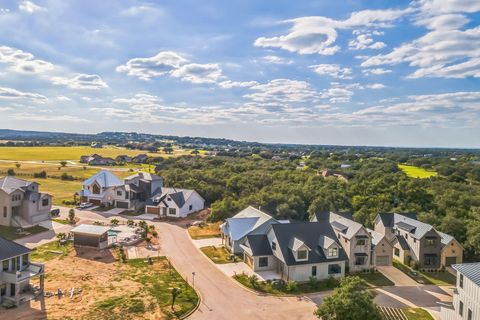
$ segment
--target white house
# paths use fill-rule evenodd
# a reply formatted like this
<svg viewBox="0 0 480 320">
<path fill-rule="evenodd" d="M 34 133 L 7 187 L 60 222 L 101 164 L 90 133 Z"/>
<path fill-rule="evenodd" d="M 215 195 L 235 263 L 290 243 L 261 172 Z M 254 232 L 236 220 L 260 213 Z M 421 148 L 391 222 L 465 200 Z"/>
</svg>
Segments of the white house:
<svg viewBox="0 0 480 320">
<path fill-rule="evenodd" d="M 162 187 L 151 197 L 146 200 L 145 212 L 165 217 L 182 218 L 192 213 L 200 211 L 205 208 L 205 200 L 194 190 Z"/>
<path fill-rule="evenodd" d="M 83 182 L 82 190 L 78 192 L 82 202 L 89 202 L 96 205 L 113 205 L 114 201 L 115 187 L 122 186 L 124 183 L 116 176 L 108 170 L 101 170 L 96 174 Z"/>
<path fill-rule="evenodd" d="M 474 263 L 456 264 L 452 266 L 457 272 L 456 288 L 454 291 L 453 301 L 452 305 L 441 305 L 441 320 L 475 320 L 480 319 L 480 262 Z"/>
</svg>

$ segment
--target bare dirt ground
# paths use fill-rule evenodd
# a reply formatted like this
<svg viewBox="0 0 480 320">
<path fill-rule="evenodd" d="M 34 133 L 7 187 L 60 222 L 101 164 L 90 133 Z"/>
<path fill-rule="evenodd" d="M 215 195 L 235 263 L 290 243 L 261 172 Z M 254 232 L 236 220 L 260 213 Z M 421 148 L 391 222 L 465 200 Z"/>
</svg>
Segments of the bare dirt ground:
<svg viewBox="0 0 480 320">
<path fill-rule="evenodd" d="M 92 312 L 96 307 L 96 303 L 119 297 L 123 297 L 135 294 L 142 289 L 142 284 L 122 275 L 129 271 L 128 266 L 115 261 L 114 251 L 108 250 L 99 251 L 95 249 L 83 248 L 72 250 L 69 254 L 61 259 L 54 259 L 46 262 L 45 292 L 56 292 L 60 288 L 65 294 L 60 298 L 56 296 L 43 298 L 42 302 L 32 301 L 23 305 L 18 308 L 9 310 L 0 310 L 0 319 L 7 319 L 93 319 Z M 159 319 L 164 317 L 159 308 L 138 315 L 138 319 Z M 82 289 L 81 293 L 70 298 L 70 288 Z M 130 314 L 127 319 L 136 319 L 135 315 Z M 152 301 L 144 301 L 147 306 Z"/>
</svg>

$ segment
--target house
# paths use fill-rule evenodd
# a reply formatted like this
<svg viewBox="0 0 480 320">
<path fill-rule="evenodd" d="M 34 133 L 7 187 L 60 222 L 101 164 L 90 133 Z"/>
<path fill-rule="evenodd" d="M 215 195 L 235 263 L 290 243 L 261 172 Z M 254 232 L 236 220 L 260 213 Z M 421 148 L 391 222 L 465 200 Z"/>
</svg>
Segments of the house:
<svg viewBox="0 0 480 320">
<path fill-rule="evenodd" d="M 145 163 L 147 161 L 148 157 L 148 155 L 146 154 L 140 154 L 132 158 L 132 162 L 135 163 Z"/>
<path fill-rule="evenodd" d="M 108 247 L 108 234 L 110 227 L 103 226 L 82 224 L 69 231 L 73 234 L 74 246 L 82 246 L 93 247 L 99 249 L 104 249 Z"/>
<path fill-rule="evenodd" d="M 113 205 L 114 201 L 114 195 L 115 187 L 122 186 L 123 182 L 116 176 L 108 170 L 101 170 L 96 174 L 83 182 L 82 186 L 82 190 L 77 193 L 80 197 L 82 202 L 89 202 L 95 205 Z"/>
<path fill-rule="evenodd" d="M 164 217 L 182 218 L 192 213 L 200 211 L 205 208 L 205 200 L 201 197 L 199 193 L 194 190 L 189 189 L 171 188 L 163 187 L 156 190 L 152 196 L 146 201 L 145 212 L 148 213 L 158 215 Z"/>
<path fill-rule="evenodd" d="M 11 302 L 14 306 L 43 294 L 44 286 L 44 265 L 30 261 L 30 256 L 31 250 L 21 245 L 7 239 L 0 237 L 0 304 Z M 38 285 L 31 285 L 30 280 L 38 279 Z"/>
<path fill-rule="evenodd" d="M 345 273 L 345 268 L 348 258 L 340 243 L 336 239 L 335 233 L 331 225 L 327 221 L 317 222 L 289 223 L 284 224 L 278 223 L 269 224 L 267 233 L 261 234 L 248 234 L 244 239 L 241 245 L 245 263 L 255 271 L 262 271 L 266 270 L 275 271 L 282 280 L 289 281 L 303 282 L 308 281 L 312 277 L 320 280 L 332 277 L 343 277 Z"/>
<path fill-rule="evenodd" d="M 80 157 L 80 163 L 84 163 L 90 165 L 115 165 L 116 163 L 114 159 L 110 158 L 106 158 L 101 156 L 97 154 L 93 154 L 89 156 L 84 155 Z"/>
<path fill-rule="evenodd" d="M 280 223 L 276 219 L 256 208 L 250 206 L 228 219 L 220 227 L 222 242 L 232 253 L 239 254 L 243 252 L 242 248 L 240 246 L 248 235 L 265 234 L 268 228 L 272 224 Z"/>
<path fill-rule="evenodd" d="M 313 222 L 324 221 L 330 224 L 335 232 L 336 239 L 342 246 L 348 258 L 348 266 L 350 272 L 358 272 L 371 269 L 371 253 L 372 237 L 368 230 L 361 224 L 354 221 L 350 213 L 321 212 L 314 215 L 311 220 Z"/>
<path fill-rule="evenodd" d="M 103 148 L 103 144 L 102 144 L 98 142 L 92 142 L 91 144 L 91 148 Z"/>
<path fill-rule="evenodd" d="M 450 236 L 445 234 L 443 236 L 431 225 L 418 221 L 415 213 L 379 213 L 375 219 L 375 231 L 385 236 L 393 245 L 393 258 L 409 265 L 412 261 L 417 262 L 420 268 L 427 268 L 436 269 L 442 266 L 449 266 L 454 263 L 462 261 L 463 253 L 463 249 L 457 241 Z"/>
<path fill-rule="evenodd" d="M 348 178 L 342 173 L 331 169 L 324 169 L 323 171 L 322 169 L 321 175 L 325 178 L 330 177 L 334 177 L 342 181 L 347 182 L 348 182 Z"/>
<path fill-rule="evenodd" d="M 457 271 L 456 280 L 456 287 L 454 292 L 452 305 L 441 305 L 441 320 L 473 320 L 480 319 L 480 262 L 476 263 L 469 263 L 452 265 L 452 268 Z"/>
<path fill-rule="evenodd" d="M 52 202 L 52 196 L 48 194 L 39 192 L 39 183 L 28 181 L 9 176 L 0 179 L 0 225 L 6 226 L 27 227 L 34 225 L 46 220 L 50 219 L 50 213 Z"/>
<path fill-rule="evenodd" d="M 115 159 L 116 162 L 123 163 L 128 163 L 132 161 L 132 157 L 131 157 L 127 155 L 118 155 Z"/>
<path fill-rule="evenodd" d="M 86 164 L 88 163 L 88 159 L 91 157 L 88 155 L 83 155 L 79 157 L 81 158 L 80 159 L 79 162 L 82 163 Z"/>
<path fill-rule="evenodd" d="M 163 186 L 163 179 L 157 175 L 141 172 L 128 177 L 124 179 L 124 183 L 122 185 L 114 187 L 113 198 L 115 207 L 120 208 L 136 210 L 144 207 L 147 199 L 151 198 L 157 190 L 160 190 Z"/>
<path fill-rule="evenodd" d="M 371 229 L 366 229 L 370 234 L 372 238 L 371 243 L 372 241 L 371 265 L 374 266 L 387 266 L 392 265 L 393 259 L 393 247 L 391 243 L 387 240 L 386 236 Z"/>
</svg>

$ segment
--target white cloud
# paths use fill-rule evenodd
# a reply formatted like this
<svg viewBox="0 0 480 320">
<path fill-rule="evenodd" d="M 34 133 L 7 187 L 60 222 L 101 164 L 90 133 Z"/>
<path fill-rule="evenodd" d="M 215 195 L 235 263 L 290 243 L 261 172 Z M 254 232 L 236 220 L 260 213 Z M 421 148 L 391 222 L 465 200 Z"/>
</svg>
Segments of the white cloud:
<svg viewBox="0 0 480 320">
<path fill-rule="evenodd" d="M 44 103 L 47 101 L 47 97 L 43 95 L 35 93 L 25 92 L 17 90 L 12 88 L 0 87 L 0 99 L 22 100 L 25 100 L 36 103 Z"/>
<path fill-rule="evenodd" d="M 198 84 L 205 83 L 215 83 L 222 78 L 222 71 L 218 64 L 202 64 L 193 63 L 189 64 L 186 64 L 172 71 L 171 72 L 171 76 L 181 78 L 182 80 Z"/>
<path fill-rule="evenodd" d="M 447 0 L 449 1 L 441 0 L 419 0 L 418 3 L 421 10 L 432 15 L 438 14 L 449 13 L 464 12 L 468 13 L 472 13 L 480 11 L 480 2 L 477 0 Z"/>
<path fill-rule="evenodd" d="M 342 79 L 352 79 L 352 72 L 351 68 L 342 68 L 340 65 L 336 64 L 317 64 L 319 65 L 314 65 L 310 66 L 317 74 L 322 75 L 328 75 L 335 78 Z"/>
<path fill-rule="evenodd" d="M 222 88 L 226 89 L 235 88 L 242 88 L 251 87 L 255 85 L 259 85 L 257 81 L 248 81 L 242 82 L 227 80 L 225 81 L 219 82 L 218 85 Z"/>
<path fill-rule="evenodd" d="M 304 81 L 285 79 L 276 79 L 264 84 L 259 84 L 252 87 L 250 89 L 256 92 L 249 94 L 243 96 L 256 102 L 297 103 L 299 102 L 314 101 L 319 98 L 319 94 L 308 82 Z"/>
<path fill-rule="evenodd" d="M 177 69 L 189 61 L 174 51 L 163 51 L 152 57 L 146 58 L 134 58 L 130 60 L 125 64 L 117 67 L 115 71 L 124 72 L 131 76 L 135 76 L 141 79 L 146 80 L 167 74 Z"/>
<path fill-rule="evenodd" d="M 272 55 L 266 55 L 268 56 L 264 56 L 263 59 L 264 61 L 270 64 L 292 64 L 295 63 L 291 60 L 286 59 L 278 56 Z"/>
<path fill-rule="evenodd" d="M 71 101 L 73 100 L 66 96 L 59 96 L 55 98 L 59 101 L 68 102 L 66 101 Z"/>
<path fill-rule="evenodd" d="M 370 74 L 376 75 L 380 75 L 393 72 L 392 71 L 392 70 L 380 68 L 375 68 L 371 69 L 366 69 L 362 70 L 363 73 L 367 75 L 372 75 Z"/>
<path fill-rule="evenodd" d="M 75 74 L 72 78 L 62 77 L 53 77 L 52 79 L 54 84 L 66 86 L 73 89 L 85 89 L 96 90 L 103 89 L 108 87 L 107 83 L 98 75 L 94 74 Z"/>
<path fill-rule="evenodd" d="M 10 70 L 21 73 L 41 73 L 49 71 L 54 68 L 53 64 L 44 60 L 36 59 L 33 54 L 14 48 L 6 46 L 0 46 L 0 62 L 8 65 Z"/>
<path fill-rule="evenodd" d="M 383 84 L 379 83 L 372 83 L 374 84 L 369 84 L 365 85 L 366 88 L 371 89 L 382 89 L 387 87 Z"/>
<path fill-rule="evenodd" d="M 349 49 L 354 50 L 376 49 L 380 49 L 386 47 L 385 43 L 380 41 L 376 42 L 373 40 L 372 36 L 374 32 L 369 32 L 359 33 L 357 29 L 352 33 L 357 35 L 358 36 L 354 39 L 349 41 Z M 375 33 L 377 35 L 382 33 L 376 32 Z"/>
<path fill-rule="evenodd" d="M 30 14 L 41 11 L 46 11 L 46 8 L 40 6 L 30 1 L 21 1 L 19 5 L 19 10 Z"/>
<path fill-rule="evenodd" d="M 10 11 L 10 9 L 6 8 L 0 8 L 0 13 L 9 13 Z"/>
<path fill-rule="evenodd" d="M 411 11 L 411 8 L 403 10 L 368 10 L 352 13 L 348 19 L 344 20 L 334 20 L 326 17 L 316 16 L 302 17 L 285 21 L 283 22 L 292 24 L 288 34 L 274 37 L 261 37 L 256 39 L 254 43 L 255 46 L 267 48 L 278 48 L 301 54 L 310 54 L 333 55 L 341 48 L 335 44 L 337 37 L 337 33 L 336 29 L 349 29 L 357 27 L 390 27 L 391 23 L 402 16 L 406 13 Z"/>
</svg>

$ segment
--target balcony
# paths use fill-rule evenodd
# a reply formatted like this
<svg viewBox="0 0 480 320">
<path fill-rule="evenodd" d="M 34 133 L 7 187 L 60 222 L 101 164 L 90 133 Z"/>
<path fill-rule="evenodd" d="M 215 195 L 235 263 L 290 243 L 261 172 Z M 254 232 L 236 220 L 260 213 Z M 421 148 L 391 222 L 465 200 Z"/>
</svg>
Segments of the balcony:
<svg viewBox="0 0 480 320">
<path fill-rule="evenodd" d="M 16 283 L 29 279 L 33 277 L 42 275 L 44 272 L 44 266 L 43 264 L 35 263 L 30 263 L 29 265 L 23 268 L 19 271 L 4 271 L 1 275 L 2 280 L 8 283 Z"/>
</svg>

